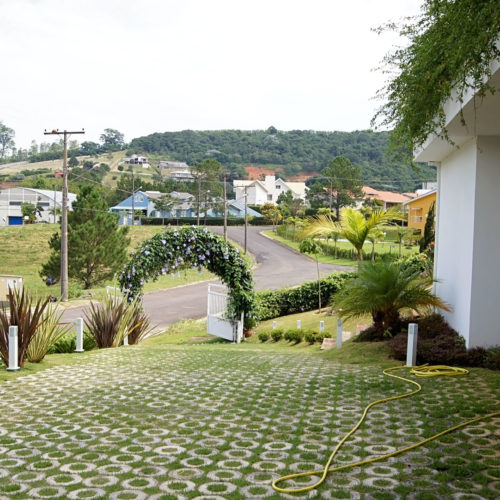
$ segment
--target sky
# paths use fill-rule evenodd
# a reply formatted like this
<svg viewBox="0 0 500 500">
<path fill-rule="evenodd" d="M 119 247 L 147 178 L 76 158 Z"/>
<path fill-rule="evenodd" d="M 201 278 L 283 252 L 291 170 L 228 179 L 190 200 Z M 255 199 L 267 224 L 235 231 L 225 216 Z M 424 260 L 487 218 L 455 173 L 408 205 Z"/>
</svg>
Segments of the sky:
<svg viewBox="0 0 500 500">
<path fill-rule="evenodd" d="M 16 146 L 27 148 L 33 139 L 38 143 L 52 141 L 54 136 L 43 136 L 44 130 L 85 130 L 85 134 L 72 138 L 97 142 L 106 127 L 124 132 L 126 142 L 149 133 L 181 130 L 266 129 L 271 125 L 280 130 L 352 131 L 370 128 L 370 121 L 381 102 L 373 99 L 387 77 L 377 68 L 390 48 L 403 42 L 390 33 L 378 35 L 371 30 L 386 22 L 417 14 L 422 2 L 417 0 L 60 0 L 0 0 L 0 44 L 3 48 L 0 84 L 0 121 L 14 130 Z"/>
</svg>

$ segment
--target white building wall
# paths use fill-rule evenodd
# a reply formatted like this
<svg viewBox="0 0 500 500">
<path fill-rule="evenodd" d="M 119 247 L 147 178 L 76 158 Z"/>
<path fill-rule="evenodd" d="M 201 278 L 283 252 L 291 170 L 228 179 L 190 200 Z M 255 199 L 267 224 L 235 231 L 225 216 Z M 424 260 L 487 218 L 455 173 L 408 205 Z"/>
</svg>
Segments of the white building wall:
<svg viewBox="0 0 500 500">
<path fill-rule="evenodd" d="M 500 233 L 491 229 L 498 227 L 498 215 L 500 211 L 500 198 L 497 193 L 500 182 L 500 137 L 482 137 L 471 139 L 443 160 L 440 167 L 440 183 L 438 195 L 438 227 L 436 245 L 436 293 L 453 308 L 452 312 L 443 314 L 450 325 L 464 337 L 468 346 L 500 344 L 497 310 L 500 293 L 500 269 L 497 265 L 500 242 Z"/>
<path fill-rule="evenodd" d="M 477 346 L 500 345 L 500 323 L 498 319 L 498 310 L 500 302 L 500 266 L 498 261 L 500 244 L 499 218 L 500 212 L 500 136 L 480 136 L 477 140 L 476 195 L 475 202 L 475 220 L 471 300 L 470 347 Z"/>
<path fill-rule="evenodd" d="M 438 195 L 438 238 L 436 242 L 436 261 L 437 272 L 435 276 L 437 280 L 436 293 L 453 308 L 452 313 L 443 313 L 446 319 L 452 327 L 468 340 L 468 335 L 470 316 L 470 288 L 472 277 L 472 254 L 473 242 L 471 238 L 467 238 L 466 234 L 472 234 L 474 222 L 475 174 L 474 168 L 476 147 L 475 140 L 472 140 L 443 161 L 440 168 L 440 187 Z"/>
</svg>

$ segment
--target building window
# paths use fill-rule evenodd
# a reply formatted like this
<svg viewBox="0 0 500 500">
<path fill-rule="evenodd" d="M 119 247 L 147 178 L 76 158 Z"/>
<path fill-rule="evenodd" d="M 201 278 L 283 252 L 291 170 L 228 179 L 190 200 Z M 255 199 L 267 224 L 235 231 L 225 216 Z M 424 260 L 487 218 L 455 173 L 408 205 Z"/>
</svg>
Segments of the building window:
<svg viewBox="0 0 500 500">
<path fill-rule="evenodd" d="M 267 199 L 268 201 L 272 201 L 272 194 L 268 194 L 267 197 Z"/>
</svg>

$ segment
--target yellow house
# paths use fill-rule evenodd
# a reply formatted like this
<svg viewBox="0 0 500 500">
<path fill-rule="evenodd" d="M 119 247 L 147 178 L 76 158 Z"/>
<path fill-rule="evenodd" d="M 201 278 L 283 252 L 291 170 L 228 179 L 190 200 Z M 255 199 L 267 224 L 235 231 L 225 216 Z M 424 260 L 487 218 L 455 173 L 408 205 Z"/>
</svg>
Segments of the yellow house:
<svg viewBox="0 0 500 500">
<path fill-rule="evenodd" d="M 408 228 L 419 229 L 422 236 L 423 234 L 428 212 L 432 204 L 436 202 L 437 196 L 437 190 L 435 189 L 403 203 L 403 204 L 408 214 Z"/>
</svg>

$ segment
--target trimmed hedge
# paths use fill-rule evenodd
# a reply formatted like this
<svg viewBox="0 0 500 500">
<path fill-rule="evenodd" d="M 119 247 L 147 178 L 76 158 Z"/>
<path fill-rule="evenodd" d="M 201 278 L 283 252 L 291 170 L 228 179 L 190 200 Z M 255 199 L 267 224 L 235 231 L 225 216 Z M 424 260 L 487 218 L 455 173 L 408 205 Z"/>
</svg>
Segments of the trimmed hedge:
<svg viewBox="0 0 500 500">
<path fill-rule="evenodd" d="M 311 281 L 303 284 L 297 287 L 277 290 L 269 290 L 257 292 L 256 296 L 257 302 L 257 318 L 261 321 L 291 314 L 317 309 L 318 305 L 318 285 L 317 281 Z M 354 277 L 356 273 L 350 272 L 344 272 L 342 273 L 334 273 L 327 277 L 321 280 L 321 289 L 322 303 L 327 304 L 340 289 L 344 285 L 345 281 Z"/>
<path fill-rule="evenodd" d="M 197 217 L 181 217 L 177 218 L 157 217 L 141 217 L 141 225 L 157 225 L 186 226 L 197 225 Z M 206 222 L 204 217 L 200 217 L 200 226 L 224 226 L 224 221 L 223 217 L 207 217 Z M 227 226 L 239 226 L 244 225 L 244 217 L 227 217 Z M 248 225 L 260 225 L 264 226 L 270 224 L 262 218 L 255 217 L 251 218 L 248 218 Z"/>
</svg>

